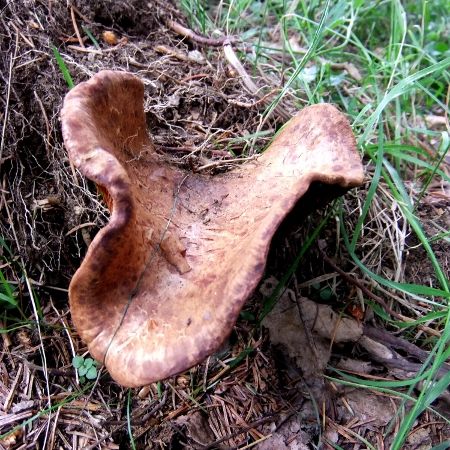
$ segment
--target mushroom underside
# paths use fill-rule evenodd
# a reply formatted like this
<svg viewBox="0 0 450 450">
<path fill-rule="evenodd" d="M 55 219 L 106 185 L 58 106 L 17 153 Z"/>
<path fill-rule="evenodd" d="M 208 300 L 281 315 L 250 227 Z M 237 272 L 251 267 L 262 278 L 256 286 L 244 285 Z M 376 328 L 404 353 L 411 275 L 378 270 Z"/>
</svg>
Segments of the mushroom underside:
<svg viewBox="0 0 450 450">
<path fill-rule="evenodd" d="M 69 287 L 70 308 L 75 326 L 94 357 L 103 362 L 114 379 L 125 386 L 138 386 L 162 379 L 187 369 L 215 351 L 229 334 L 243 305 L 262 277 L 271 240 L 282 221 L 315 181 L 328 185 L 331 194 L 359 185 L 363 182 L 362 166 L 350 126 L 344 115 L 331 105 L 321 104 L 304 108 L 282 128 L 270 146 L 260 157 L 229 172 L 213 176 L 181 170 L 172 166 L 155 151 L 147 132 L 143 103 L 144 88 L 140 80 L 126 72 L 102 71 L 86 82 L 79 84 L 66 96 L 62 113 L 63 137 L 71 160 L 80 171 L 99 186 L 111 211 L 110 221 L 95 237 Z"/>
</svg>

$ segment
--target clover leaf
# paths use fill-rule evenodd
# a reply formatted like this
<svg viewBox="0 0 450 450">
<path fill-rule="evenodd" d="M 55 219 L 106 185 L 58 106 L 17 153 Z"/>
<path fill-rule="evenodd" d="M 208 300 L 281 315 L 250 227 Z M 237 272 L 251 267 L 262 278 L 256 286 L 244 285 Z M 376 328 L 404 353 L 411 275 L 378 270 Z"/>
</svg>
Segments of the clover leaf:
<svg viewBox="0 0 450 450">
<path fill-rule="evenodd" d="M 72 360 L 72 365 L 77 371 L 78 375 L 80 378 L 80 383 L 83 384 L 87 380 L 94 380 L 97 376 L 97 362 L 90 358 L 85 358 L 81 356 L 76 355 Z"/>
</svg>

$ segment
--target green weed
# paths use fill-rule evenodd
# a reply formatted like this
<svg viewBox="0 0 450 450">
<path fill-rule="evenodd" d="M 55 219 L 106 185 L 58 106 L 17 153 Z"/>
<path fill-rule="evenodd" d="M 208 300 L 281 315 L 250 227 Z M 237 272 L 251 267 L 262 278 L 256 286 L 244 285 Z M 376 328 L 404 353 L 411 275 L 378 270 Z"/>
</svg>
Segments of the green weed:
<svg viewBox="0 0 450 450">
<path fill-rule="evenodd" d="M 97 367 L 98 363 L 91 358 L 86 358 L 77 355 L 73 357 L 72 362 L 73 367 L 77 370 L 78 375 L 80 378 L 80 383 L 83 384 L 88 380 L 93 380 L 97 378 Z"/>
<path fill-rule="evenodd" d="M 74 87 L 74 83 L 70 73 L 61 55 L 56 47 L 52 45 L 52 50 L 53 52 L 59 68 L 66 82 L 70 90 Z"/>
</svg>

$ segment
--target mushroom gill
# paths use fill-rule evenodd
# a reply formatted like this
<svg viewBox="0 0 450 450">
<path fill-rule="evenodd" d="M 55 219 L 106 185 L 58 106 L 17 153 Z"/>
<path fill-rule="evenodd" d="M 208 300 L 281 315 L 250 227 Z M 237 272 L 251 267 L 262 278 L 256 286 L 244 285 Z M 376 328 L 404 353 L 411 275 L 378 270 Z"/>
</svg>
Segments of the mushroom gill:
<svg viewBox="0 0 450 450">
<path fill-rule="evenodd" d="M 213 176 L 181 170 L 172 166 L 156 153 L 148 135 L 143 107 L 144 86 L 139 79 L 126 72 L 102 71 L 86 82 L 81 83 L 67 94 L 62 112 L 63 137 L 71 160 L 84 176 L 94 181 L 106 194 L 111 212 L 110 222 L 95 236 L 80 267 L 74 275 L 69 288 L 70 307 L 74 324 L 94 358 L 103 362 L 113 378 L 124 386 L 140 386 L 176 374 L 200 362 L 218 348 L 229 334 L 243 305 L 262 277 L 271 240 L 282 221 L 314 182 L 323 182 L 338 192 L 361 184 L 363 180 L 362 166 L 350 126 L 344 115 L 331 105 L 321 104 L 305 108 L 287 123 L 260 157 L 229 172 Z"/>
</svg>

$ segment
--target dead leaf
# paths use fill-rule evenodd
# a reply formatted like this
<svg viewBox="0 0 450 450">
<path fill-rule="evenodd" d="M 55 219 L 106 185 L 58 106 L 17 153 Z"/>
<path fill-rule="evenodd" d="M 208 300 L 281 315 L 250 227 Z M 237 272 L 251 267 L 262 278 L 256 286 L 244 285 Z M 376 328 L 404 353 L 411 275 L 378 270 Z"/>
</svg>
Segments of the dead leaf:
<svg viewBox="0 0 450 450">
<path fill-rule="evenodd" d="M 203 447 L 214 440 L 214 435 L 208 423 L 207 418 L 201 411 L 193 411 L 195 412 L 182 416 L 178 417 L 175 421 L 177 425 L 182 425 L 186 427 L 187 431 L 187 435 L 197 444 Z"/>
<path fill-rule="evenodd" d="M 286 289 L 271 312 L 267 315 L 262 324 L 269 329 L 270 337 L 272 344 L 281 344 L 287 351 L 289 356 L 294 359 L 306 378 L 311 380 L 316 379 L 322 374 L 329 360 L 331 348 L 331 342 L 355 342 L 362 336 L 362 325 L 353 319 L 341 317 L 328 306 L 318 304 L 304 297 L 297 299 L 294 292 L 290 289 Z M 270 296 L 278 283 L 274 277 L 270 277 L 261 284 L 260 291 L 264 296 Z"/>
<path fill-rule="evenodd" d="M 328 362 L 330 355 L 330 345 L 328 341 L 316 336 L 314 340 L 312 339 L 311 330 L 305 327 L 299 312 L 294 292 L 290 289 L 286 289 L 271 312 L 264 318 L 262 325 L 269 330 L 271 343 L 275 345 L 281 344 L 286 349 L 289 356 L 295 360 L 296 364 L 302 371 L 306 378 L 317 378 L 322 373 Z M 261 283 L 260 292 L 266 296 L 270 296 L 278 282 L 273 276 Z"/>
<path fill-rule="evenodd" d="M 277 429 L 274 423 L 272 425 L 271 436 L 258 445 L 258 450 L 305 450 L 309 450 L 310 437 L 306 432 L 301 429 L 303 423 L 301 419 L 298 415 L 294 415 L 290 418 Z"/>
<path fill-rule="evenodd" d="M 358 421 L 367 422 L 368 426 L 379 427 L 386 426 L 394 416 L 396 412 L 390 399 L 391 398 L 375 394 L 374 392 L 361 389 L 356 389 L 347 393 L 344 397 L 351 409 L 351 413 L 346 406 L 339 406 L 338 409 L 340 409 L 346 422 L 356 418 Z"/>
</svg>

